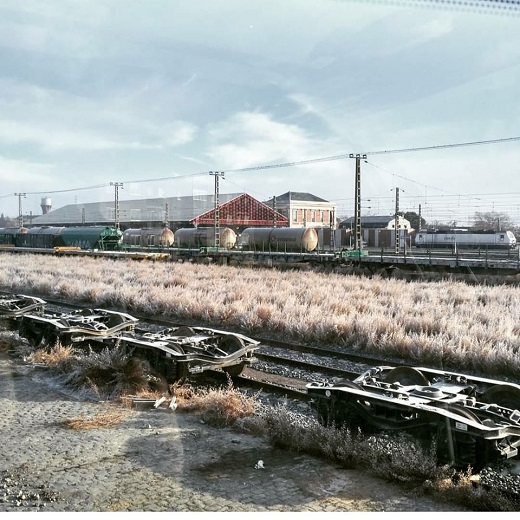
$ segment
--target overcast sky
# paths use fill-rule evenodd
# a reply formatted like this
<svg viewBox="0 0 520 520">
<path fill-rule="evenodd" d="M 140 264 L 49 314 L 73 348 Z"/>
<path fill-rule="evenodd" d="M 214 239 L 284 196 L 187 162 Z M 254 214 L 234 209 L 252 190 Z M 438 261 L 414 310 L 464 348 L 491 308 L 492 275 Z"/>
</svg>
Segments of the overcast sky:
<svg viewBox="0 0 520 520">
<path fill-rule="evenodd" d="M 67 204 L 114 200 L 114 183 L 122 183 L 119 199 L 208 194 L 214 192 L 214 171 L 226 172 L 220 183 L 220 193 L 248 193 L 261 201 L 289 191 L 308 192 L 337 204 L 339 215 L 351 216 L 354 208 L 355 162 L 348 154 L 500 140 L 495 143 L 369 155 L 361 168 L 362 213 L 391 214 L 395 208 L 395 190 L 399 187 L 400 209 L 418 211 L 429 221 L 455 220 L 465 226 L 477 210 L 506 212 L 520 222 L 520 140 L 510 139 L 520 136 L 520 10 L 447 8 L 444 2 L 312 0 L 0 0 L 0 212 L 11 217 L 18 216 L 18 193 L 27 193 L 22 199 L 23 213 L 41 214 L 41 197 L 50 196 L 54 210 Z M 293 167 L 257 168 L 295 162 Z M 321 161 L 339 155 L 347 158 Z"/>
</svg>

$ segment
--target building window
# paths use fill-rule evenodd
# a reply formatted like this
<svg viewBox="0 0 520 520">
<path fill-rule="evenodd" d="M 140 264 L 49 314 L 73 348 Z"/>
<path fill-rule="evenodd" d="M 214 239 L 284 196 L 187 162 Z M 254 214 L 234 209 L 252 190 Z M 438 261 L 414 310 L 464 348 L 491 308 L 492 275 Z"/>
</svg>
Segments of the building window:
<svg viewBox="0 0 520 520">
<path fill-rule="evenodd" d="M 293 222 L 298 222 L 298 210 L 294 209 L 293 212 Z"/>
</svg>

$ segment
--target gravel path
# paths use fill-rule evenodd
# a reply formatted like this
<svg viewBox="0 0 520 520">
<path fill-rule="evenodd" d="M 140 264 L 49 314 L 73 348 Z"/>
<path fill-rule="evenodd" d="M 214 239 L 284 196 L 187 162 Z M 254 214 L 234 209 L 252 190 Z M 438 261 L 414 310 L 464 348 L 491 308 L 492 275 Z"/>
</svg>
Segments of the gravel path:
<svg viewBox="0 0 520 520">
<path fill-rule="evenodd" d="M 164 409 L 128 410 L 128 417 L 118 426 L 87 430 L 72 430 L 62 425 L 65 419 L 94 416 L 104 410 L 107 404 L 77 400 L 52 387 L 43 371 L 19 365 L 4 356 L 0 360 L 0 512 L 25 511 L 87 512 L 134 511 L 224 512 L 229 511 L 257 512 L 274 511 L 312 512 L 463 511 L 453 506 L 430 501 L 371 477 L 360 471 L 344 469 L 317 459 L 272 448 L 265 439 L 207 426 L 194 415 Z M 262 459 L 264 469 L 255 468 Z"/>
</svg>

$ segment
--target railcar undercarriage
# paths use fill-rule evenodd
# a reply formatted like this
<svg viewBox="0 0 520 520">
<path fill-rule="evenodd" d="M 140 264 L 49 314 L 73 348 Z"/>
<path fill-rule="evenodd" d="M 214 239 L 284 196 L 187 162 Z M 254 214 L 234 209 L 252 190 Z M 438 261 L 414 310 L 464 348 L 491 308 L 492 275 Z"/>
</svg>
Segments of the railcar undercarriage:
<svg viewBox="0 0 520 520">
<path fill-rule="evenodd" d="M 61 345 L 82 348 L 119 348 L 127 356 L 148 360 L 153 368 L 163 374 L 168 382 L 174 382 L 193 374 L 199 374 L 208 370 L 222 369 L 232 376 L 239 375 L 245 367 L 255 362 L 254 352 L 260 343 L 244 335 L 209 328 L 183 326 L 163 329 L 155 332 L 137 326 L 139 320 L 129 314 L 102 309 L 83 309 L 66 313 L 44 313 L 44 307 L 46 302 L 38 298 L 15 295 L 5 295 L 0 298 L 0 320 L 5 321 L 34 347 L 52 348 L 59 341 Z"/>
<path fill-rule="evenodd" d="M 328 425 L 346 426 L 353 432 L 372 433 L 384 431 L 405 432 L 424 442 L 426 446 L 436 445 L 438 461 L 460 467 L 478 469 L 489 463 L 505 459 L 518 459 L 518 448 L 520 444 L 520 385 L 506 382 L 420 367 L 401 367 L 379 366 L 370 369 L 353 380 L 345 380 L 332 384 L 313 382 L 307 385 L 307 393 L 313 397 L 313 404 L 322 423 Z"/>
<path fill-rule="evenodd" d="M 42 299 L 36 297 L 19 294 L 2 294 L 0 297 L 0 319 L 14 321 L 14 319 L 22 316 L 30 312 L 40 316 L 43 313 L 46 302 Z"/>
</svg>

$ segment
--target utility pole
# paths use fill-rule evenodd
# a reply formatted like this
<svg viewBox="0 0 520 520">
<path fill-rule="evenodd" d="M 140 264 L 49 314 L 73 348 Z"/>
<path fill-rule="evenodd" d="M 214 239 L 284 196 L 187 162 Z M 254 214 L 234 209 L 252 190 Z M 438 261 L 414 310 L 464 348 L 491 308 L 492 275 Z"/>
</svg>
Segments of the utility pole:
<svg viewBox="0 0 520 520">
<path fill-rule="evenodd" d="M 169 227 L 169 204 L 167 203 L 166 202 L 165 206 L 164 223 L 163 221 L 164 227 Z"/>
<path fill-rule="evenodd" d="M 361 224 L 361 172 L 360 168 L 361 158 L 366 159 L 368 155 L 364 154 L 349 154 L 350 158 L 356 158 L 355 169 L 355 213 L 354 217 L 355 223 L 355 249 L 360 251 L 362 247 Z"/>
<path fill-rule="evenodd" d="M 335 212 L 333 208 L 330 212 L 329 216 L 329 220 L 330 234 L 331 232 L 330 239 L 330 247 L 332 251 L 335 251 Z"/>
<path fill-rule="evenodd" d="M 214 244 L 217 249 L 220 247 L 220 230 L 219 207 L 219 179 L 220 177 L 224 178 L 224 172 L 210 171 L 209 174 L 214 176 L 215 180 L 214 197 L 214 224 L 215 244 Z"/>
<path fill-rule="evenodd" d="M 276 205 L 276 196 L 273 196 L 273 227 L 276 227 L 277 222 Z"/>
<path fill-rule="evenodd" d="M 399 213 L 399 189 L 400 188 L 396 187 L 395 213 L 394 219 L 395 237 L 395 253 L 398 254 L 400 249 L 399 241 L 400 237 Z"/>
<path fill-rule="evenodd" d="M 119 214 L 119 188 L 123 189 L 123 183 L 117 182 L 111 182 L 109 185 L 114 186 L 115 192 L 115 226 L 118 231 L 120 229 Z"/>
<path fill-rule="evenodd" d="M 419 219 L 418 226 L 418 231 L 421 231 L 422 223 L 421 224 L 422 219 L 421 210 L 421 204 L 419 204 L 419 211 L 418 215 Z"/>
<path fill-rule="evenodd" d="M 18 196 L 19 200 L 19 227 L 22 228 L 23 226 L 23 220 L 22 201 L 22 197 L 24 198 L 26 197 L 26 193 L 14 193 L 15 196 Z"/>
</svg>

